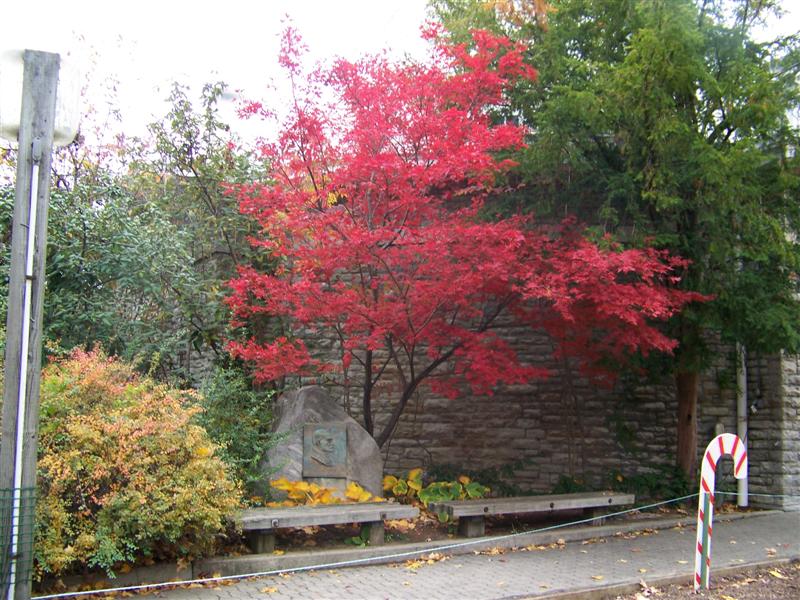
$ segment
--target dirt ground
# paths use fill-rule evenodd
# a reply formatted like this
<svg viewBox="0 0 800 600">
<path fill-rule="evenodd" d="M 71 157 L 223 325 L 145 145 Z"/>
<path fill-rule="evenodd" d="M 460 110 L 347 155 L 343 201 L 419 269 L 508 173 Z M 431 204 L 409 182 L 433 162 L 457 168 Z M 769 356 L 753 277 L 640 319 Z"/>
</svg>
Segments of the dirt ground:
<svg viewBox="0 0 800 600">
<path fill-rule="evenodd" d="M 325 549 L 358 543 L 359 527 L 354 525 L 335 525 L 337 526 L 311 527 L 277 530 L 277 547 L 285 551 L 319 549 Z M 391 520 L 386 522 L 387 543 L 400 542 L 404 543 L 454 539 L 457 527 L 452 523 L 442 523 L 432 514 L 422 511 L 416 520 Z M 586 518 L 582 511 L 564 511 L 555 518 L 544 515 L 525 515 L 502 517 L 491 517 L 486 519 L 486 535 L 502 535 L 510 533 L 533 530 L 558 523 L 580 520 Z M 667 507 L 647 512 L 633 512 L 615 522 L 636 522 L 665 517 L 686 517 L 690 514 L 684 508 Z M 722 507 L 720 512 L 730 512 L 730 508 Z M 243 547 L 238 550 L 245 553 L 247 549 Z"/>
<path fill-rule="evenodd" d="M 639 591 L 628 595 L 615 596 L 615 600 L 783 600 L 800 600 L 800 560 L 792 563 L 750 570 L 727 576 L 712 576 L 710 590 L 701 589 L 696 595 L 691 585 L 672 585 L 661 587 L 651 587 L 643 582 Z"/>
</svg>

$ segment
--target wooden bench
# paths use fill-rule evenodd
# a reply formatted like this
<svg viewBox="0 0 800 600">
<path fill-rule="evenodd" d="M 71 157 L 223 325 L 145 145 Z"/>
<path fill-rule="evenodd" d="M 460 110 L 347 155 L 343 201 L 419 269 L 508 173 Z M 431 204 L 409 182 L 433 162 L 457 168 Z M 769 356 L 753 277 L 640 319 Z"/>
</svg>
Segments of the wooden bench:
<svg viewBox="0 0 800 600">
<path fill-rule="evenodd" d="M 634 504 L 635 495 L 609 492 L 589 492 L 556 495 L 517 497 L 492 498 L 430 503 L 428 509 L 437 513 L 443 513 L 452 518 L 458 518 L 459 534 L 468 537 L 476 537 L 485 535 L 485 516 L 530 513 L 553 513 L 557 511 L 576 509 L 591 510 L 596 517 L 593 523 L 599 525 L 602 521 L 602 515 L 611 507 Z"/>
<path fill-rule="evenodd" d="M 362 523 L 362 535 L 369 540 L 370 545 L 382 545 L 384 541 L 384 521 L 388 519 L 414 519 L 420 514 L 418 508 L 411 506 L 385 502 L 368 503 L 337 504 L 310 506 L 247 509 L 240 514 L 238 522 L 246 536 L 251 549 L 256 553 L 269 553 L 275 550 L 275 529 L 285 528 L 354 523 Z"/>
</svg>

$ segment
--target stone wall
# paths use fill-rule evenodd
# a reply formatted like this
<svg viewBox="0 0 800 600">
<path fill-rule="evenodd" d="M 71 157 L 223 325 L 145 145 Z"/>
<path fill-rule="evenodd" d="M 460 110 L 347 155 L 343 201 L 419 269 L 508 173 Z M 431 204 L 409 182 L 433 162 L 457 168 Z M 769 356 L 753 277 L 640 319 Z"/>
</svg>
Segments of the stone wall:
<svg viewBox="0 0 800 600">
<path fill-rule="evenodd" d="M 780 419 L 781 423 L 780 468 L 780 488 L 785 497 L 780 500 L 781 507 L 785 509 L 800 510 L 800 356 L 781 356 L 781 371 L 782 379 L 781 394 L 782 398 Z"/>
<path fill-rule="evenodd" d="M 766 497 L 753 495 L 752 504 L 771 506 L 787 509 L 800 509 L 800 357 L 783 355 L 760 359 L 751 366 L 748 379 L 750 433 L 749 438 L 751 474 L 750 492 L 754 494 L 766 494 Z"/>
<path fill-rule="evenodd" d="M 673 379 L 666 374 L 655 381 L 644 382 L 637 376 L 622 377 L 611 390 L 600 387 L 579 376 L 574 366 L 550 361 L 551 347 L 547 338 L 521 328 L 508 327 L 504 333 L 524 362 L 551 369 L 552 377 L 523 385 L 501 387 L 491 396 L 477 396 L 466 391 L 454 400 L 438 397 L 423 388 L 408 406 L 391 442 L 383 448 L 386 472 L 399 473 L 418 466 L 451 464 L 473 470 L 516 465 L 512 482 L 524 491 L 550 492 L 563 476 L 591 486 L 606 486 L 617 474 L 626 477 L 656 472 L 675 464 L 676 406 Z M 750 492 L 764 494 L 800 494 L 800 419 L 800 364 L 796 358 L 752 357 L 748 360 L 750 404 L 755 405 L 750 417 Z M 698 418 L 698 460 L 718 429 L 736 433 L 736 355 L 719 346 L 716 359 L 701 379 Z M 389 383 L 377 391 L 376 420 L 379 427 L 397 393 Z M 736 491 L 731 465 L 722 465 L 718 477 L 718 489 Z M 753 497 L 751 504 L 789 506 L 784 499 Z M 359 419 L 357 392 L 351 391 L 351 412 Z"/>
</svg>

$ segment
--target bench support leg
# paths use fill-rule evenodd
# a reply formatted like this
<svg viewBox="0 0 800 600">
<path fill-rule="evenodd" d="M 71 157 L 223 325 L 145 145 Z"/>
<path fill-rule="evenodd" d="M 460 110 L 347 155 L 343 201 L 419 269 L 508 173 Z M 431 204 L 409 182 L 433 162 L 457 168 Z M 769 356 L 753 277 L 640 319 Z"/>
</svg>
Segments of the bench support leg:
<svg viewBox="0 0 800 600">
<path fill-rule="evenodd" d="M 467 537 L 480 537 L 485 535 L 485 521 L 483 516 L 473 516 L 471 517 L 459 517 L 458 526 L 458 532 L 460 536 Z"/>
<path fill-rule="evenodd" d="M 362 525 L 361 534 L 362 539 L 367 539 L 370 546 L 379 546 L 384 544 L 385 540 L 385 536 L 384 521 L 376 521 L 374 522 L 367 522 Z"/>
<path fill-rule="evenodd" d="M 275 549 L 275 535 L 273 530 L 257 530 L 255 531 L 248 531 L 246 534 L 248 545 L 254 554 L 259 554 L 272 553 Z"/>
<path fill-rule="evenodd" d="M 606 519 L 607 509 L 603 507 L 601 508 L 587 509 L 589 516 L 593 519 L 590 524 L 593 526 L 599 526 L 605 524 Z"/>
</svg>

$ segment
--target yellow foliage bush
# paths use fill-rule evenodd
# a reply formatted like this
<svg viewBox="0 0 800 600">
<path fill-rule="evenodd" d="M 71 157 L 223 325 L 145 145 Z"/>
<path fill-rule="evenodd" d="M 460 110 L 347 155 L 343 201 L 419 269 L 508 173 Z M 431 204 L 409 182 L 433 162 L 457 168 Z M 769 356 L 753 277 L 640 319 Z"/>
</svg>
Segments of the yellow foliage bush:
<svg viewBox="0 0 800 600">
<path fill-rule="evenodd" d="M 44 370 L 41 387 L 40 457 L 38 465 L 39 487 L 35 534 L 36 578 L 46 574 L 58 575 L 72 570 L 99 567 L 112 575 L 115 568 L 144 561 L 205 555 L 212 552 L 229 516 L 241 505 L 241 490 L 229 477 L 224 464 L 214 455 L 215 448 L 204 429 L 192 423 L 198 411 L 196 393 L 159 385 L 148 378 L 139 376 L 127 365 L 97 352 L 73 352 L 67 360 L 52 364 Z"/>
</svg>

